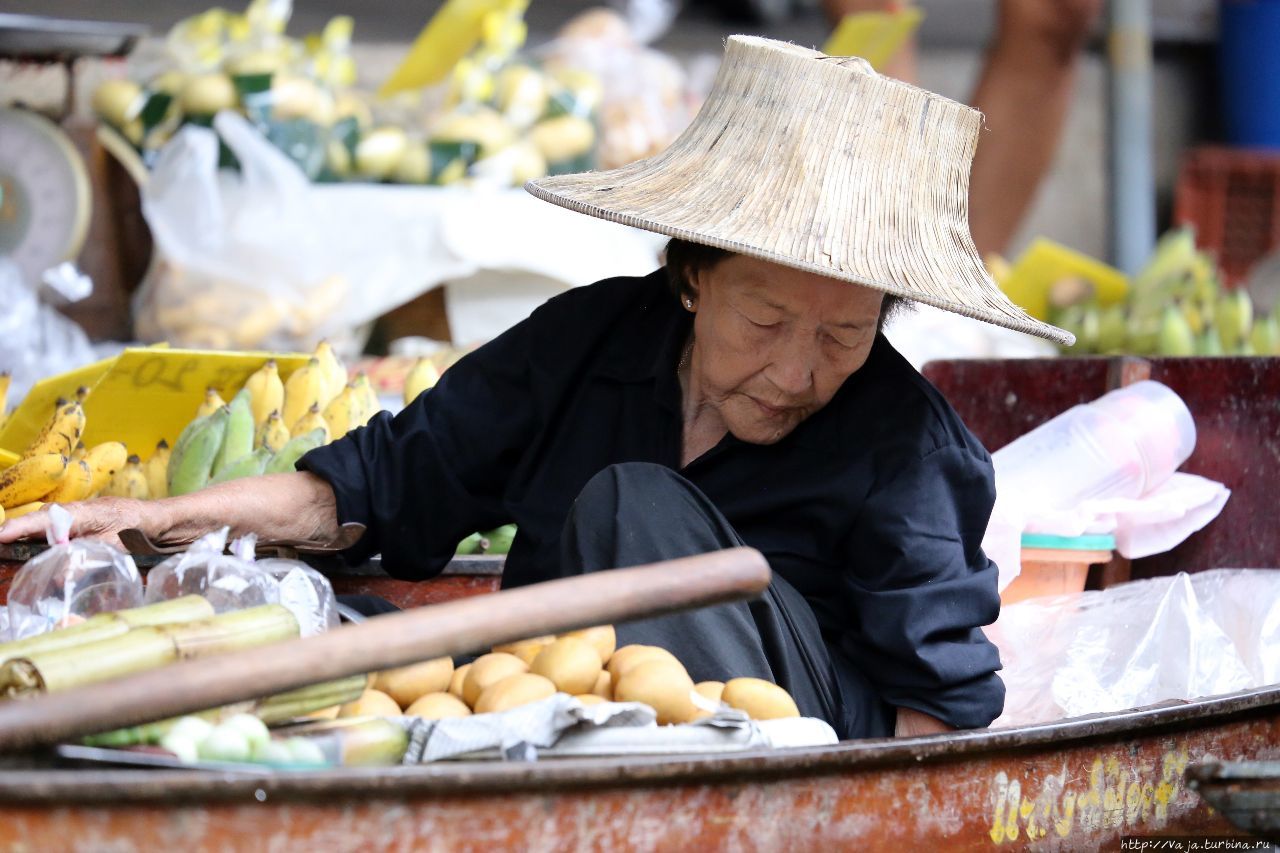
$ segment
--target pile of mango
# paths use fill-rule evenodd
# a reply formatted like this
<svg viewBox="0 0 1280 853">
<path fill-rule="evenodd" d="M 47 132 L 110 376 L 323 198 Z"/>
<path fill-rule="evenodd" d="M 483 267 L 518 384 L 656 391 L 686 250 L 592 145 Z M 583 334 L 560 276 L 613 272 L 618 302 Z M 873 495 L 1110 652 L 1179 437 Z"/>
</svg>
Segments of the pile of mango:
<svg viewBox="0 0 1280 853">
<path fill-rule="evenodd" d="M 337 717 L 380 716 L 410 716 L 438 719 L 499 712 L 546 699 L 559 692 L 569 694 L 585 704 L 608 702 L 639 702 L 654 708 L 660 726 L 687 723 L 711 716 L 721 704 L 744 711 L 751 719 L 764 720 L 800 716 L 794 701 L 782 687 L 757 678 L 737 678 L 724 682 L 708 681 L 695 684 L 680 661 L 667 650 L 656 646 L 632 645 L 616 648 L 616 629 L 607 625 L 495 646 L 490 653 L 458 667 L 447 657 L 375 674 L 371 687 L 357 700 L 337 709 Z"/>
<path fill-rule="evenodd" d="M 1064 280 L 1050 291 L 1050 322 L 1076 334 L 1078 345 L 1066 351 L 1072 354 L 1122 354 L 1170 356 L 1280 355 L 1280 316 L 1256 311 L 1248 291 L 1224 288 L 1214 258 L 1196 248 L 1192 229 L 1180 228 L 1164 235 L 1146 266 L 1130 280 L 1126 300 L 1104 305 L 1083 280 Z"/>
</svg>

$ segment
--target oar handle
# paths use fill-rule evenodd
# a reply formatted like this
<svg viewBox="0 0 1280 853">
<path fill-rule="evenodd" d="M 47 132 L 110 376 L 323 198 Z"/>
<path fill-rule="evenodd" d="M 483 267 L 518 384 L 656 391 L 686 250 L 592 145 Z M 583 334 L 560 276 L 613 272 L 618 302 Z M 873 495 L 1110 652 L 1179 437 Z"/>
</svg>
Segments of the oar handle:
<svg viewBox="0 0 1280 853">
<path fill-rule="evenodd" d="M 506 642 L 600 624 L 623 622 L 698 607 L 756 597 L 770 584 L 770 570 L 762 555 L 753 549 L 737 548 L 635 568 L 604 571 L 382 616 L 358 625 L 344 626 L 317 637 L 290 640 L 259 648 L 180 663 L 126 677 L 20 701 L 0 702 L 0 751 L 35 747 L 270 695 L 337 678 L 400 666 L 427 659 L 471 652 Z"/>
</svg>

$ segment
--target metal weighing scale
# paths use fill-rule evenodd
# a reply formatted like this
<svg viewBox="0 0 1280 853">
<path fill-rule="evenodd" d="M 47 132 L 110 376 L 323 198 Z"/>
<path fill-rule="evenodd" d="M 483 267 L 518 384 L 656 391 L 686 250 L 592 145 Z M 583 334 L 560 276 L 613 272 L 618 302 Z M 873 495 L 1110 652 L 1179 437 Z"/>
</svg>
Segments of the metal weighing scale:
<svg viewBox="0 0 1280 853">
<path fill-rule="evenodd" d="M 57 19 L 22 15 L 0 14 L 0 59 L 39 65 L 63 65 L 67 76 L 66 93 L 57 115 L 52 119 L 20 105 L 0 108 L 0 255 L 17 263 L 28 281 L 35 281 L 46 269 L 78 255 L 86 237 L 92 203 L 89 178 L 84 161 L 60 125 L 74 109 L 74 64 L 81 57 L 118 57 L 127 54 L 148 29 L 138 25 Z"/>
</svg>

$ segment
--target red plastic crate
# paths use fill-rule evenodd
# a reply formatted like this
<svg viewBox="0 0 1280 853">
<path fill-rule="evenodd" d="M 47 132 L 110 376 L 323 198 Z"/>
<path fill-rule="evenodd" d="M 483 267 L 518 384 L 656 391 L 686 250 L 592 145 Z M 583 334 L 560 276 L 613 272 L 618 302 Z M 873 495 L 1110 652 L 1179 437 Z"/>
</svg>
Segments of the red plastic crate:
<svg viewBox="0 0 1280 853">
<path fill-rule="evenodd" d="M 1215 254 L 1227 285 L 1235 285 L 1243 282 L 1254 264 L 1280 245 L 1280 153 L 1215 147 L 1194 148 L 1184 161 L 1177 182 L 1174 214 L 1175 224 L 1194 226 L 1198 247 Z"/>
</svg>

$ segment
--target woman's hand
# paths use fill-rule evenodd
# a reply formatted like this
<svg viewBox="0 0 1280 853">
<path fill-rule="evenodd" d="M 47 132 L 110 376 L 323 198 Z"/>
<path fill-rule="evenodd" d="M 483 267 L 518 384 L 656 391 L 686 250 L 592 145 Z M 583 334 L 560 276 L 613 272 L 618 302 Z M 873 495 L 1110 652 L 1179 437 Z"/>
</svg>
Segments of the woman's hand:
<svg viewBox="0 0 1280 853">
<path fill-rule="evenodd" d="M 261 539 L 282 539 L 308 541 L 324 544 L 335 541 L 340 533 L 334 491 L 325 480 L 308 473 L 285 473 L 234 480 L 184 496 L 154 501 L 143 501 L 121 498 L 104 498 L 66 505 L 73 518 L 72 538 L 96 538 L 119 546 L 119 531 L 136 527 L 157 543 L 190 542 L 211 531 L 226 526 L 235 538 L 251 532 Z M 43 537 L 48 518 L 46 508 L 35 513 L 8 521 L 0 527 L 0 544 L 26 539 Z"/>
<path fill-rule="evenodd" d="M 70 534 L 71 538 L 88 538 L 102 540 L 120 548 L 119 531 L 136 528 L 151 535 L 159 520 L 159 503 L 116 497 L 98 499 L 67 504 L 63 506 L 71 515 L 73 520 Z M 7 520 L 0 528 L 0 544 L 35 538 L 43 538 L 49 521 L 48 507 L 21 517 Z"/>
</svg>

